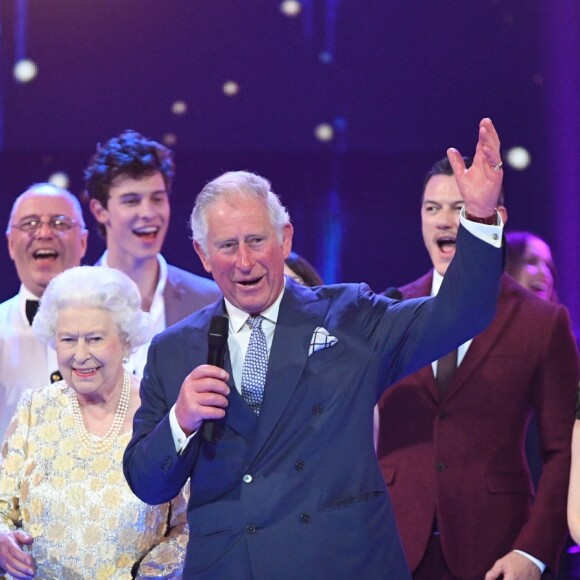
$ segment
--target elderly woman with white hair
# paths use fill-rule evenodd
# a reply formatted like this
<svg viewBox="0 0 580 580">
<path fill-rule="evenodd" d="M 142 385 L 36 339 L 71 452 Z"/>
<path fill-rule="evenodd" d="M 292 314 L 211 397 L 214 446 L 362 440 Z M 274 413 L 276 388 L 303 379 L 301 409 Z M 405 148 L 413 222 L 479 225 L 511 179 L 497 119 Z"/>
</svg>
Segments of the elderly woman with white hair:
<svg viewBox="0 0 580 580">
<path fill-rule="evenodd" d="M 0 458 L 0 568 L 15 578 L 179 578 L 181 574 L 187 539 L 184 498 L 181 494 L 173 502 L 155 506 L 146 505 L 133 495 L 123 477 L 121 465 L 123 452 L 131 437 L 133 416 L 140 403 L 137 380 L 124 370 L 123 361 L 135 348 L 150 339 L 148 315 L 142 311 L 140 294 L 134 282 L 119 270 L 84 266 L 69 269 L 53 279 L 44 294 L 33 325 L 37 337 L 55 348 L 62 381 L 24 394 L 7 431 Z"/>
</svg>

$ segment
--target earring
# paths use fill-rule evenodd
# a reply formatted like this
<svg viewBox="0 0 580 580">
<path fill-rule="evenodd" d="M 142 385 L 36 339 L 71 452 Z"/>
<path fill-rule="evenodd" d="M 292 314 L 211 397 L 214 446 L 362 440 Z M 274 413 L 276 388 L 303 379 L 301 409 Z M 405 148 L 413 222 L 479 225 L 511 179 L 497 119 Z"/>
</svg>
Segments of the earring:
<svg viewBox="0 0 580 580">
<path fill-rule="evenodd" d="M 129 357 L 126 355 L 125 355 L 122 360 L 123 365 L 124 364 L 127 364 L 129 361 Z"/>
</svg>

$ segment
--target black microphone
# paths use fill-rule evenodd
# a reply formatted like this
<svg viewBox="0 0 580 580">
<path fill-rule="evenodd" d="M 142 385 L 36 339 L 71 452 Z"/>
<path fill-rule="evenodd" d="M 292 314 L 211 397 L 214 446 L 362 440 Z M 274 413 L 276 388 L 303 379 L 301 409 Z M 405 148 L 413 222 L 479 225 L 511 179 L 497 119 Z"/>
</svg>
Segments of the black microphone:
<svg viewBox="0 0 580 580">
<path fill-rule="evenodd" d="M 208 336 L 208 352 L 207 363 L 211 365 L 223 368 L 228 337 L 229 319 L 225 316 L 214 316 L 211 321 Z M 202 435 L 205 440 L 209 442 L 214 441 L 215 427 L 215 420 L 205 420 L 202 426 Z"/>
<path fill-rule="evenodd" d="M 388 287 L 383 293 L 383 295 L 392 299 L 398 300 L 402 300 L 403 299 L 403 295 L 399 289 L 395 287 Z"/>
</svg>

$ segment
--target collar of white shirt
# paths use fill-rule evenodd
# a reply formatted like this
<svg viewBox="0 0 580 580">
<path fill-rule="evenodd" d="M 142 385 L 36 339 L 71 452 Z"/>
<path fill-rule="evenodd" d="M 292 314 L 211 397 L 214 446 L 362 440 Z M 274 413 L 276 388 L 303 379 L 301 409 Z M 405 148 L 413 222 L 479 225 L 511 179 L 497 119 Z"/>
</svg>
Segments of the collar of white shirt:
<svg viewBox="0 0 580 580">
<path fill-rule="evenodd" d="M 249 317 L 248 313 L 238 308 L 225 298 L 224 299 L 225 306 L 230 320 L 230 327 L 233 332 L 238 333 L 243 327 Z M 261 316 L 270 322 L 275 325 L 277 321 L 281 301 L 283 297 L 285 290 L 286 279 L 284 277 L 284 286 L 280 294 L 273 304 L 261 313 Z"/>
</svg>

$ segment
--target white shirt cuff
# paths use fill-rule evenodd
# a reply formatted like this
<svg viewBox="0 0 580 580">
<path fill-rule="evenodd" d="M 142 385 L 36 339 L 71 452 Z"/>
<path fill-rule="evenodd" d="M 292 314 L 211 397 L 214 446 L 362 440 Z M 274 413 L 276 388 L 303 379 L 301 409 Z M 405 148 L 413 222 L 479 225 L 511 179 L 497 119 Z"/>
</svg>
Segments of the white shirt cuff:
<svg viewBox="0 0 580 580">
<path fill-rule="evenodd" d="M 460 214 L 460 223 L 473 235 L 499 249 L 502 245 L 503 221 L 499 212 L 496 211 L 498 223 L 497 225 L 490 225 L 482 224 L 469 220 L 465 216 L 465 207 L 462 207 Z"/>
<path fill-rule="evenodd" d="M 526 557 L 534 563 L 539 569 L 541 573 L 542 575 L 546 569 L 546 565 L 539 560 L 530 555 L 523 551 L 515 549 L 514 552 L 516 552 Z"/>
<path fill-rule="evenodd" d="M 175 410 L 175 404 L 171 409 L 169 414 L 169 418 L 170 426 L 176 450 L 178 454 L 181 454 L 186 448 L 192 438 L 196 435 L 197 431 L 193 432 L 188 438 L 185 434 L 179 425 L 176 417 Z"/>
</svg>

